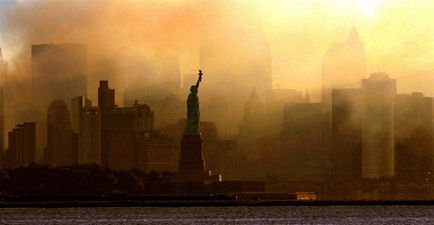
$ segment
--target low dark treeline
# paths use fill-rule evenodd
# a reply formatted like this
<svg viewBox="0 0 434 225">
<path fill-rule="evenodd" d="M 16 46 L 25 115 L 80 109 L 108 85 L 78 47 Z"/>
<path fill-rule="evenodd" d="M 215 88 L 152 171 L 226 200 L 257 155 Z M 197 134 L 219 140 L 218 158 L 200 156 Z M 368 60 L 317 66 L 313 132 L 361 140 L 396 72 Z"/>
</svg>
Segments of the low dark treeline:
<svg viewBox="0 0 434 225">
<path fill-rule="evenodd" d="M 169 181 L 170 173 L 161 173 L 154 171 L 147 173 L 137 170 L 119 171 L 93 164 L 87 165 L 75 165 L 59 167 L 53 167 L 35 164 L 28 167 L 21 167 L 0 171 L 0 192 L 8 194 L 45 195 L 77 195 L 114 194 L 154 194 L 170 192 L 171 186 Z"/>
</svg>

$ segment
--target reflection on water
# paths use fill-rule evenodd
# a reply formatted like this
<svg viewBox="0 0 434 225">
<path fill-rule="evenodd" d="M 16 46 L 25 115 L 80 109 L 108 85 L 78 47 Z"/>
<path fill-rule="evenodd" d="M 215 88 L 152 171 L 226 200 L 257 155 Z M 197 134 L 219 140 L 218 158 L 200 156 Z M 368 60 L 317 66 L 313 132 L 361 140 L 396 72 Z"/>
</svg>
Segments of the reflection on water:
<svg viewBox="0 0 434 225">
<path fill-rule="evenodd" d="M 30 224 L 135 224 L 248 224 L 430 224 L 434 223 L 434 206 L 312 206 L 290 206 L 286 207 L 171 207 L 165 208 L 161 207 L 101 208 L 56 208 L 50 209 L 40 208 L 8 208 L 0 209 L 0 224 Z"/>
</svg>

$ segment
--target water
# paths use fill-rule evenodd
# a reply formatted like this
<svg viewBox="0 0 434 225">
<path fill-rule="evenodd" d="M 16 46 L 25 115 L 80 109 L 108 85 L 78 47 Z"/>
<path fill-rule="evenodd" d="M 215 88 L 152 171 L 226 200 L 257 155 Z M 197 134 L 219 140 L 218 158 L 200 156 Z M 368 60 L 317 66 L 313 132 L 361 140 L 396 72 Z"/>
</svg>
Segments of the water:
<svg viewBox="0 0 434 225">
<path fill-rule="evenodd" d="M 286 207 L 173 207 L 161 208 L 155 207 L 95 208 L 0 208 L 0 224 L 6 224 L 11 225 L 18 224 L 22 225 L 55 224 L 143 224 L 258 224 L 434 224 L 434 206 L 290 206 Z"/>
</svg>

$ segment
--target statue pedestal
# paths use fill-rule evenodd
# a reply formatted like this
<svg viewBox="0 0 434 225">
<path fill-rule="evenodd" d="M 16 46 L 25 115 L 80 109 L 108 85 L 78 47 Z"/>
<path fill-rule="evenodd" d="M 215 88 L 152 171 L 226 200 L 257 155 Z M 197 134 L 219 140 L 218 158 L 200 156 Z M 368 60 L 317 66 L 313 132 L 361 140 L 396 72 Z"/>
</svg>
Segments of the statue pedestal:
<svg viewBox="0 0 434 225">
<path fill-rule="evenodd" d="M 204 163 L 202 147 L 203 141 L 200 135 L 183 135 L 183 137 L 181 141 L 181 158 L 179 166 L 179 171 L 186 171 L 193 172 L 191 171 L 203 172 L 205 168 Z"/>
<path fill-rule="evenodd" d="M 182 182 L 198 182 L 217 181 L 221 181 L 221 175 L 212 175 L 210 171 L 205 171 L 205 167 L 204 163 L 202 146 L 203 141 L 200 135 L 183 135 L 181 142 L 181 158 L 179 166 L 179 171 L 176 173 L 175 180 Z"/>
</svg>

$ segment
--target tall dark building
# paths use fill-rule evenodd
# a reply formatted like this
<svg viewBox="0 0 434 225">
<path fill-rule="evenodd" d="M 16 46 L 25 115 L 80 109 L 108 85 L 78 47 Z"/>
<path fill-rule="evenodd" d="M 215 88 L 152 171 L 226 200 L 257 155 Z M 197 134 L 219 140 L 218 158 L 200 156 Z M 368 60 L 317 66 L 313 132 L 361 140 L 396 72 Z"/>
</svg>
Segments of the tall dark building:
<svg viewBox="0 0 434 225">
<path fill-rule="evenodd" d="M 278 152 L 269 153 L 275 155 L 275 165 L 269 165 L 275 170 L 270 173 L 288 181 L 308 182 L 314 182 L 323 181 L 328 174 L 328 155 L 330 144 L 330 123 L 328 113 L 323 113 L 321 104 L 317 103 L 302 103 L 300 104 L 286 104 L 284 111 L 284 128 L 281 135 L 280 148 Z"/>
<path fill-rule="evenodd" d="M 326 110 L 331 111 L 331 101 L 332 89 L 343 88 L 356 88 L 360 86 L 360 79 L 366 76 L 366 60 L 364 47 L 355 26 L 353 25 L 352 29 L 346 41 L 342 43 L 337 43 L 333 45 L 323 57 L 322 66 L 322 91 L 321 100 Z"/>
<path fill-rule="evenodd" d="M 265 117 L 265 128 L 267 131 L 268 135 L 272 135 L 279 136 L 283 128 L 283 123 L 284 117 L 283 113 L 285 105 L 289 104 L 300 103 L 309 103 L 309 97 L 307 94 L 303 97 L 303 93 L 294 89 L 284 89 L 278 88 L 280 89 L 274 89 L 270 91 L 265 97 L 265 111 L 264 109 Z"/>
<path fill-rule="evenodd" d="M 395 106 L 394 102 L 396 94 L 396 80 L 389 78 L 388 74 L 380 73 L 374 73 L 367 79 L 362 79 L 362 161 L 362 174 L 363 178 L 373 179 L 382 178 L 390 178 L 395 176 L 396 165 L 395 142 L 394 108 Z"/>
<path fill-rule="evenodd" d="M 144 166 L 140 167 L 141 162 L 145 161 L 144 157 L 140 157 L 142 152 L 144 151 L 142 141 L 149 135 L 153 127 L 153 113 L 149 107 L 149 106 L 136 103 L 130 107 L 125 107 L 113 108 L 107 115 L 107 119 L 108 149 L 103 149 L 107 151 L 107 164 L 110 168 L 122 170 L 123 169 L 131 169 L 135 168 L 145 170 Z"/>
<path fill-rule="evenodd" d="M 109 147 L 108 126 L 109 128 L 108 114 L 112 109 L 116 107 L 115 102 L 115 90 L 109 88 L 108 80 L 101 80 L 98 89 L 98 105 L 101 115 L 100 119 L 101 125 L 101 164 L 107 166 L 108 164 L 108 153 Z"/>
<path fill-rule="evenodd" d="M 77 96 L 87 96 L 87 50 L 85 45 L 81 44 L 42 44 L 38 45 L 32 45 L 31 50 L 31 62 L 32 76 L 31 76 L 33 112 L 31 118 L 37 121 L 37 130 L 42 132 L 37 132 L 37 148 L 40 149 L 47 145 L 46 140 L 47 131 L 45 114 L 46 110 L 53 99 L 60 99 L 69 104 L 70 99 Z"/>
<path fill-rule="evenodd" d="M 362 159 L 361 144 L 362 140 L 361 131 L 361 108 L 362 98 L 360 89 L 332 89 L 332 142 L 330 150 L 331 174 L 333 180 L 344 182 L 354 180 L 361 179 L 362 167 Z"/>
<path fill-rule="evenodd" d="M 73 148 L 72 129 L 71 131 L 69 112 L 68 108 L 64 101 L 60 100 L 54 100 L 50 105 L 47 112 L 47 149 L 45 157 L 46 162 L 49 164 L 58 166 L 59 165 L 69 165 L 75 163 L 74 160 L 76 157 L 75 152 Z"/>
<path fill-rule="evenodd" d="M 422 93 L 415 93 L 408 95 L 400 94 L 396 96 L 395 103 L 395 143 L 396 155 L 396 177 L 401 180 L 408 181 L 424 181 L 433 174 L 434 165 L 433 163 L 434 155 L 432 143 L 433 128 L 431 123 L 432 119 L 432 97 L 424 97 Z"/>
<path fill-rule="evenodd" d="M 77 159 L 78 163 L 83 164 L 89 164 L 93 163 L 100 164 L 101 162 L 101 115 L 100 111 L 98 107 L 93 107 L 91 101 L 81 96 L 71 99 L 71 127 L 74 133 L 76 133 L 78 137 L 78 152 Z"/>
<path fill-rule="evenodd" d="M 25 122 L 25 123 L 17 125 L 13 130 L 8 133 L 9 148 L 3 155 L 2 160 L 2 164 L 3 168 L 12 168 L 20 166 L 27 166 L 35 162 L 35 126 L 35 122 Z"/>
</svg>

